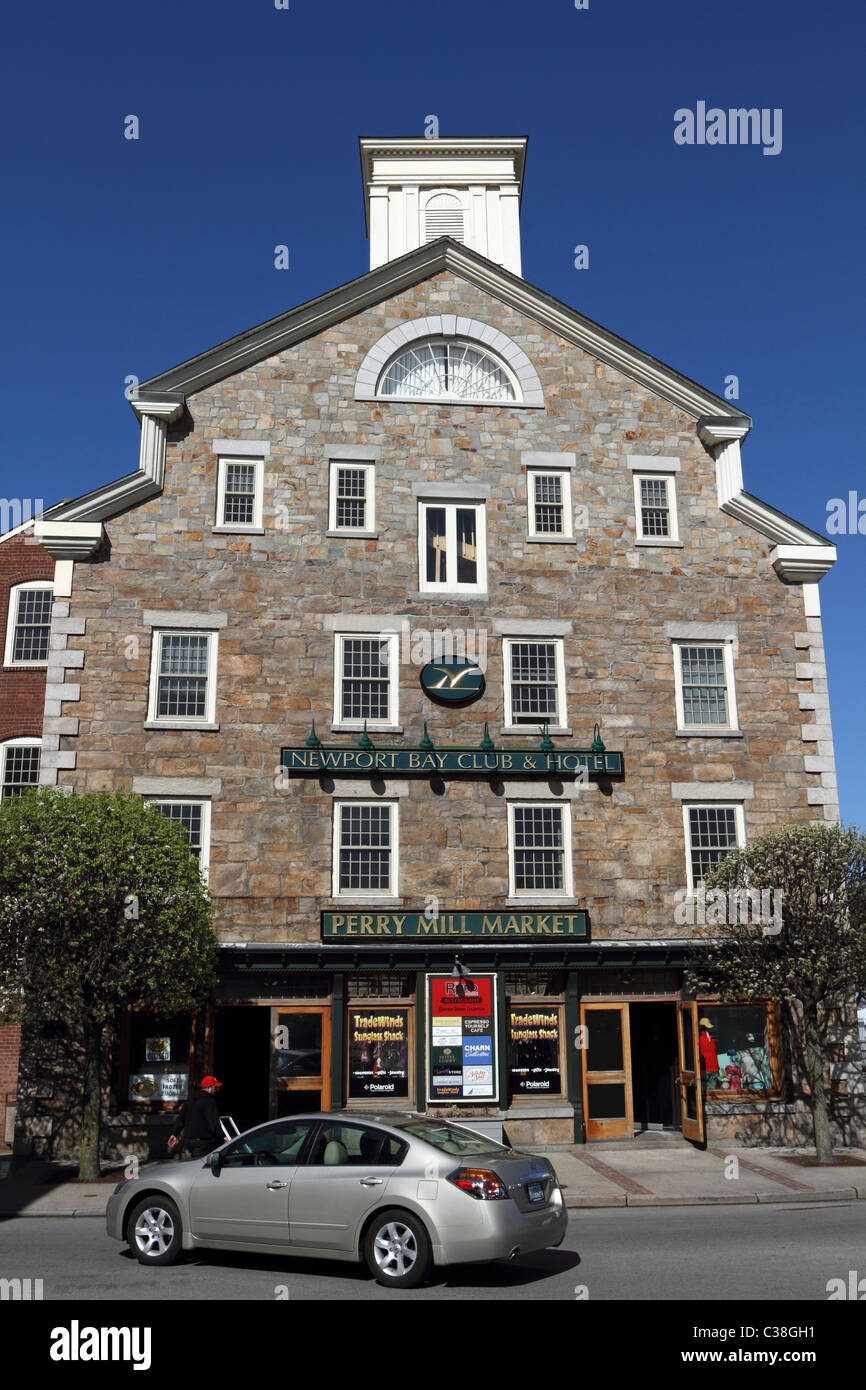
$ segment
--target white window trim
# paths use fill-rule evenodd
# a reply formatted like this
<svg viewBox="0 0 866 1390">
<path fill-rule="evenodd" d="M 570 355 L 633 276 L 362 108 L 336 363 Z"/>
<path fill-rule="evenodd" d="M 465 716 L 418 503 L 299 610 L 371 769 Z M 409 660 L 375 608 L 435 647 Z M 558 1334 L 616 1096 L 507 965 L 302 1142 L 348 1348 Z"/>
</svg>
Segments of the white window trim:
<svg viewBox="0 0 866 1390">
<path fill-rule="evenodd" d="M 335 799 L 333 803 L 332 834 L 332 899 L 341 902 L 382 902 L 388 900 L 399 900 L 399 802 L 394 799 L 352 797 L 343 799 Z M 355 808 L 363 805 L 380 806 L 385 805 L 389 808 L 390 858 L 389 886 L 387 890 L 380 889 L 368 890 L 352 889 L 340 890 L 340 879 L 341 820 L 344 806 Z"/>
<path fill-rule="evenodd" d="M 733 647 L 733 640 L 720 641 L 703 639 L 699 640 L 674 639 L 673 644 L 677 733 L 703 737 L 716 734 L 740 733 L 735 690 Z M 724 724 L 685 724 L 681 651 L 684 646 L 722 649 L 723 653 L 726 697 L 728 713 L 728 722 Z"/>
<path fill-rule="evenodd" d="M 574 540 L 574 522 L 572 496 L 571 470 L 553 467 L 526 467 L 528 520 L 527 540 L 544 542 L 570 540 Z M 563 530 L 559 532 L 538 532 L 535 528 L 536 507 L 535 496 L 535 478 L 555 475 L 561 481 L 562 495 Z"/>
<path fill-rule="evenodd" d="M 688 895 L 694 895 L 696 891 L 692 870 L 692 849 L 689 813 L 691 809 L 733 809 L 735 814 L 735 828 L 738 848 L 744 848 L 746 843 L 744 805 L 740 801 L 696 800 L 684 801 L 682 805 L 684 832 L 687 884 Z"/>
<path fill-rule="evenodd" d="M 676 478 L 673 472 L 664 474 L 661 470 L 646 470 L 633 472 L 636 544 L 647 546 L 682 546 L 679 529 Z M 664 537 L 644 535 L 642 525 L 641 484 L 643 480 L 650 481 L 660 481 L 665 482 L 670 530 L 670 534 Z"/>
<path fill-rule="evenodd" d="M 385 402 L 422 403 L 484 407 L 488 406 L 501 407 L 518 406 L 526 404 L 520 378 L 507 360 L 488 343 L 471 338 L 462 334 L 454 335 L 433 334 L 402 343 L 382 365 L 377 377 L 375 389 L 375 399 Z M 450 347 L 465 345 L 487 356 L 501 370 L 508 381 L 513 393 L 513 399 L 481 398 L 466 397 L 448 393 L 433 395 L 408 395 L 385 393 L 382 388 L 387 373 L 397 360 L 411 349 L 430 344 Z"/>
<path fill-rule="evenodd" d="M 239 453 L 235 456 L 221 453 L 218 458 L 218 472 L 216 518 L 213 531 L 220 534 L 247 533 L 261 533 L 263 529 L 263 506 L 264 462 L 262 458 Z M 254 467 L 253 521 L 249 523 L 228 522 L 224 520 L 227 473 L 229 464 L 238 464 Z"/>
<path fill-rule="evenodd" d="M 513 719 L 512 696 L 512 671 L 511 648 L 514 643 L 536 643 L 553 644 L 555 649 L 556 675 L 556 698 L 557 702 L 556 719 L 548 721 L 549 731 L 568 730 L 566 699 L 564 638 L 545 635 L 519 635 L 503 636 L 503 677 L 505 702 L 503 732 L 530 734 L 543 728 L 543 720 L 537 723 L 515 723 Z"/>
<path fill-rule="evenodd" d="M 54 585 L 52 580 L 26 581 L 12 585 L 9 590 L 6 642 L 4 654 L 4 667 L 16 669 L 45 669 L 49 663 L 49 656 L 43 661 L 13 661 L 14 639 L 19 603 L 19 594 L 25 590 L 50 590 L 54 595 Z"/>
<path fill-rule="evenodd" d="M 351 631 L 335 633 L 334 654 L 334 685 L 332 730 L 362 730 L 366 722 L 368 729 L 379 729 L 383 731 L 402 731 L 399 727 L 399 637 L 398 632 Z M 386 719 L 380 720 L 368 717 L 357 719 L 344 718 L 342 714 L 342 700 L 344 641 L 357 639 L 374 641 L 381 645 L 387 642 L 389 650 L 388 714 Z"/>
<path fill-rule="evenodd" d="M 0 800 L 3 800 L 3 785 L 6 779 L 6 756 L 8 748 L 17 747 L 38 747 L 40 751 L 40 771 L 41 764 L 42 739 L 38 736 L 22 736 L 7 739 L 0 742 Z M 33 784 L 34 788 L 39 786 L 39 780 Z"/>
<path fill-rule="evenodd" d="M 328 534 L 332 536 L 363 537 L 373 537 L 377 536 L 376 515 L 375 463 L 369 461 L 335 456 L 329 460 L 329 493 Z M 367 523 L 366 527 L 360 528 L 337 525 L 337 473 L 340 468 L 350 468 L 363 471 L 365 475 L 365 512 Z"/>
<path fill-rule="evenodd" d="M 217 658 L 218 654 L 218 632 L 212 629 L 178 628 L 172 627 L 166 629 L 154 628 L 153 633 L 147 721 L 145 727 L 168 728 L 213 728 L 215 723 Z M 188 718 L 173 716 L 159 716 L 157 712 L 158 704 L 159 670 L 163 636 L 187 636 L 203 636 L 207 638 L 207 672 L 204 716 Z"/>
<path fill-rule="evenodd" d="M 507 803 L 507 837 L 509 901 L 527 902 L 534 900 L 553 903 L 573 901 L 573 864 L 571 807 L 568 801 L 549 800 L 549 801 L 517 799 Z M 523 807 L 538 808 L 541 804 L 559 808 L 562 816 L 563 862 L 563 887 L 556 890 L 516 890 L 514 816 L 514 810 Z"/>
<path fill-rule="evenodd" d="M 419 592 L 432 595 L 451 596 L 462 594 L 484 595 L 488 590 L 487 566 L 486 504 L 482 501 L 434 499 L 419 499 L 418 527 Z M 473 585 L 449 580 L 444 583 L 426 580 L 425 520 L 427 508 L 446 509 L 446 556 L 450 561 L 448 568 L 449 573 L 456 573 L 456 510 L 474 508 L 477 514 L 476 522 L 477 550 L 476 564 L 478 579 Z"/>
<path fill-rule="evenodd" d="M 201 825 L 201 843 L 198 860 L 203 882 L 207 885 L 209 878 L 211 825 L 211 799 L 207 798 L 166 794 L 146 796 L 145 803 L 156 807 L 163 804 L 194 805 L 202 808 Z"/>
</svg>

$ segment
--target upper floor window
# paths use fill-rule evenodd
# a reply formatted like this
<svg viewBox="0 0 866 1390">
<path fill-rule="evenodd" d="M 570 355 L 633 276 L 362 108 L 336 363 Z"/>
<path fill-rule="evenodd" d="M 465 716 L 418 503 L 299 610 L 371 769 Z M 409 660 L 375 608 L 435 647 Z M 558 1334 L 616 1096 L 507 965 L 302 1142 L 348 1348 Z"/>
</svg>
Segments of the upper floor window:
<svg viewBox="0 0 866 1390">
<path fill-rule="evenodd" d="M 221 457 L 219 462 L 217 508 L 217 527 L 221 529 L 238 530 L 262 529 L 263 478 L 263 461 L 244 458 Z"/>
<path fill-rule="evenodd" d="M 399 809 L 397 803 L 335 802 L 333 882 L 333 896 L 397 896 L 397 830 Z"/>
<path fill-rule="evenodd" d="M 421 501 L 420 508 L 419 558 L 420 562 L 420 589 L 424 591 L 456 593 L 485 591 L 487 586 L 486 567 L 486 519 L 484 503 L 450 503 Z"/>
<path fill-rule="evenodd" d="M 732 851 L 745 845 L 745 828 L 743 807 L 740 803 L 728 804 L 692 804 L 683 806 L 687 855 L 687 868 L 688 888 L 691 893 L 702 886 L 705 876 L 713 866 L 728 856 Z"/>
<path fill-rule="evenodd" d="M 403 348 L 394 356 L 383 372 L 378 385 L 378 395 L 471 402 L 516 401 L 520 396 L 515 380 L 502 362 L 480 345 L 458 338 L 435 338 L 419 341 Z"/>
<path fill-rule="evenodd" d="M 164 816 L 178 824 L 186 836 L 192 853 L 198 861 L 203 876 L 206 880 L 209 860 L 210 800 L 190 800 L 173 798 L 149 802 Z"/>
<path fill-rule="evenodd" d="M 572 895 L 571 838 L 571 812 L 567 803 L 508 803 L 509 897 L 541 898 Z"/>
<path fill-rule="evenodd" d="M 42 580 L 25 582 L 12 587 L 9 597 L 9 610 L 4 665 L 9 666 L 30 666 L 47 665 L 48 658 L 53 588 L 50 582 Z"/>
<path fill-rule="evenodd" d="M 505 638 L 503 644 L 505 687 L 505 720 L 507 726 L 529 725 L 540 728 L 546 724 L 557 727 L 566 726 L 565 697 L 564 657 L 562 638 L 543 641 Z"/>
<path fill-rule="evenodd" d="M 331 460 L 330 468 L 329 530 L 350 534 L 368 534 L 375 530 L 375 466 L 371 463 L 360 463 Z"/>
<path fill-rule="evenodd" d="M 374 635 L 336 635 L 334 723 L 360 728 L 364 723 L 393 726 L 397 724 L 398 678 L 397 633 Z"/>
<path fill-rule="evenodd" d="M 679 542 L 676 494 L 676 484 L 674 476 L 653 472 L 643 475 L 634 473 L 636 525 L 636 539 L 640 542 L 654 544 L 674 544 Z"/>
<path fill-rule="evenodd" d="M 167 630 L 154 632 L 154 652 L 151 677 L 149 720 L 193 725 L 213 722 L 215 714 L 215 687 L 217 634 L 213 632 Z"/>
<path fill-rule="evenodd" d="M 737 721 L 733 665 L 733 646 L 731 642 L 708 644 L 697 644 L 689 642 L 674 642 L 676 688 L 677 722 L 679 731 L 697 732 L 736 729 Z"/>
<path fill-rule="evenodd" d="M 536 469 L 527 469 L 529 517 L 529 539 L 573 539 L 570 471 L 544 471 Z"/>
<path fill-rule="evenodd" d="M 28 788 L 39 786 L 41 743 L 40 739 L 16 738 L 0 744 L 0 799 L 10 796 L 19 795 Z"/>
</svg>

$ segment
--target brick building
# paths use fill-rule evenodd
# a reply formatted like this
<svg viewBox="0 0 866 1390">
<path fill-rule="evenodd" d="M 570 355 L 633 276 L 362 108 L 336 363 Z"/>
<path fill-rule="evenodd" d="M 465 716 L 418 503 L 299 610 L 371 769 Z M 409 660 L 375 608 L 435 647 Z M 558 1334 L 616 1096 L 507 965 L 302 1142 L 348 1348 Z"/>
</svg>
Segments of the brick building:
<svg viewBox="0 0 866 1390">
<path fill-rule="evenodd" d="M 64 507 L 41 531 L 57 566 L 42 782 L 137 791 L 185 826 L 215 899 L 222 973 L 213 1001 L 196 1019 L 128 1015 L 114 1055 L 106 1149 L 160 1153 L 170 1112 L 205 1069 L 222 1076 L 226 1108 L 244 1125 L 304 1107 L 402 1105 L 502 1123 L 512 1142 L 573 1142 L 655 1128 L 764 1142 L 808 1138 L 808 1115 L 783 1013 L 760 1001 L 734 1006 L 683 998 L 683 977 L 703 872 L 730 847 L 773 827 L 839 816 L 817 585 L 836 557 L 826 540 L 743 490 L 739 451 L 751 422 L 723 400 L 523 280 L 518 218 L 525 140 L 361 141 L 371 271 L 144 383 L 132 404 L 142 426 L 139 470 Z M 834 1124 L 849 1141 L 863 1117 L 855 1031 L 844 1025 L 834 1066 Z M 49 1108 L 34 1099 L 25 1120 L 38 1152 L 56 1152 L 68 1141 Z M 699 1051 L 708 1077 L 701 1106 Z"/>
<path fill-rule="evenodd" d="M 54 562 L 35 537 L 31 502 L 2 499 L 3 525 L 14 523 L 0 535 L 0 639 L 3 643 L 3 662 L 0 668 L 0 798 L 21 793 L 22 789 L 39 783 L 42 730 L 54 571 Z M 13 1143 L 20 1044 L 20 1025 L 0 1023 L 0 1149 Z"/>
</svg>

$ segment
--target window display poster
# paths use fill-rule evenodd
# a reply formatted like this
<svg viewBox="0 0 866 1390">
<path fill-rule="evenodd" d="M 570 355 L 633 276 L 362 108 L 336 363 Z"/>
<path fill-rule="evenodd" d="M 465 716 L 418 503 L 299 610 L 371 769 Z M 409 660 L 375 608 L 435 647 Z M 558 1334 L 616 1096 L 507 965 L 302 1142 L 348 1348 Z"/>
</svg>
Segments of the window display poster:
<svg viewBox="0 0 866 1390">
<path fill-rule="evenodd" d="M 186 1071 L 156 1073 L 132 1074 L 129 1079 L 129 1100 L 137 1100 L 181 1101 L 188 1098 L 188 1075 Z"/>
<path fill-rule="evenodd" d="M 169 1036 L 147 1037 L 145 1041 L 145 1061 L 150 1062 L 166 1062 L 171 1060 L 171 1044 Z"/>
<path fill-rule="evenodd" d="M 348 1095 L 350 1099 L 407 1098 L 409 1094 L 409 1011 L 405 1009 L 367 1008 L 350 1008 L 348 1012 L 349 1079 Z"/>
<path fill-rule="evenodd" d="M 444 977 L 428 977 L 428 1099 L 432 1101 L 495 1101 L 497 1097 L 497 1065 L 495 991 L 493 977 Z"/>
<path fill-rule="evenodd" d="M 529 1007 L 508 1007 L 509 1070 L 512 1096 L 522 1097 L 537 1094 L 561 1094 L 559 1010 L 555 1008 L 533 1006 Z"/>
</svg>

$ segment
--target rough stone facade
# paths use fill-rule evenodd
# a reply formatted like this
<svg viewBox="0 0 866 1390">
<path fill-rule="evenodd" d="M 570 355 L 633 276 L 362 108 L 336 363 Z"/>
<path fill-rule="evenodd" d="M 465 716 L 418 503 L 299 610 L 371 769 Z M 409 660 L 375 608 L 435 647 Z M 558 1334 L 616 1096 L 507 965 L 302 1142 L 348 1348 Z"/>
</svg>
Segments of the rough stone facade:
<svg viewBox="0 0 866 1390">
<path fill-rule="evenodd" d="M 79 790 L 132 789 L 135 778 L 213 779 L 209 874 L 221 942 L 317 942 L 320 911 L 332 902 L 332 792 L 313 779 L 280 780 L 280 747 L 303 744 L 313 720 L 325 742 L 333 720 L 334 638 L 342 616 L 407 618 L 413 630 L 454 629 L 487 634 L 487 693 L 478 703 L 451 713 L 430 704 L 419 687 L 417 665 L 400 663 L 399 733 L 378 742 L 418 744 L 425 720 L 434 744 L 479 744 L 487 721 L 496 745 L 504 744 L 502 638 L 512 620 L 563 623 L 569 743 L 588 746 L 597 721 L 608 748 L 624 751 L 626 778 L 605 788 L 594 782 L 572 797 L 574 895 L 590 914 L 593 940 L 674 939 L 690 935 L 674 918 L 675 894 L 687 885 L 682 805 L 671 784 L 700 783 L 709 799 L 742 783 L 746 837 L 823 815 L 834 786 L 825 674 L 812 659 L 820 645 L 820 619 L 805 619 L 802 587 L 780 582 L 768 561 L 770 541 L 718 509 L 715 462 L 697 436 L 695 418 L 454 274 L 443 273 L 189 397 L 183 421 L 169 432 L 163 493 L 105 523 L 111 546 L 76 568 L 69 610 L 56 613 L 82 655 L 74 685 L 55 691 L 59 784 Z M 368 351 L 385 333 L 424 314 L 461 314 L 493 325 L 526 352 L 543 385 L 545 409 L 355 400 L 355 377 Z M 426 779 L 408 780 L 400 799 L 400 901 L 413 907 L 433 893 L 452 911 L 502 906 L 508 891 L 505 788 L 492 782 L 451 780 L 435 795 Z M 219 637 L 215 731 L 145 729 L 152 644 L 144 609 L 226 615 Z M 488 598 L 419 595 L 415 483 L 487 485 Z M 665 623 L 727 623 L 735 633 L 735 680 L 741 735 L 678 737 L 672 647 Z M 215 534 L 216 439 L 266 442 L 263 535 Z M 525 450 L 574 454 L 573 505 L 586 524 L 571 545 L 528 542 Z M 328 447 L 376 445 L 376 537 L 328 536 Z M 676 457 L 681 547 L 636 547 L 631 454 Z M 737 1119 L 737 1137 L 770 1140 L 761 1106 Z M 717 1135 L 729 1135 L 733 1122 L 719 1114 Z M 779 1104 L 806 1115 L 791 1096 Z"/>
</svg>

